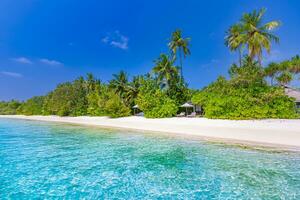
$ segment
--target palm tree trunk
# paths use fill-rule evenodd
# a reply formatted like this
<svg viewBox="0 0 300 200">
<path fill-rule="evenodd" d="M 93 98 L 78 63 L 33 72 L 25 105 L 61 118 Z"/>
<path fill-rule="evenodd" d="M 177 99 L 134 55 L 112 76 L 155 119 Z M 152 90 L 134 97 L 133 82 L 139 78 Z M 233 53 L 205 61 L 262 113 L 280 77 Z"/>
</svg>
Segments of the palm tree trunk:
<svg viewBox="0 0 300 200">
<path fill-rule="evenodd" d="M 239 60 L 240 68 L 242 65 L 242 50 L 240 46 L 239 48 Z"/>
<path fill-rule="evenodd" d="M 273 82 L 274 78 L 272 75 L 271 80 L 271 86 L 273 86 Z"/>
<path fill-rule="evenodd" d="M 262 66 L 262 58 L 260 57 L 258 57 L 258 61 L 261 68 Z"/>
<path fill-rule="evenodd" d="M 182 58 L 182 51 L 180 48 L 179 50 L 180 64 L 180 71 L 181 81 L 183 81 L 183 71 Z"/>
</svg>

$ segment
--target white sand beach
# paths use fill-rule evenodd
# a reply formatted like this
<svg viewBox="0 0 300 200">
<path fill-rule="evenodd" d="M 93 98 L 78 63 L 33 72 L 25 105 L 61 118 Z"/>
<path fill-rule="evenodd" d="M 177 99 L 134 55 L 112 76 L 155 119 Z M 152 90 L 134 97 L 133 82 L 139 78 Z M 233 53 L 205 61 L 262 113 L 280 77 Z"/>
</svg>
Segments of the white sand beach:
<svg viewBox="0 0 300 200">
<path fill-rule="evenodd" d="M 34 116 L 12 115 L 6 115 L 4 116 L 0 116 L 0 118 L 5 118 L 20 119 L 56 122 L 105 127 L 131 129 L 143 131 L 161 132 L 173 135 L 191 136 L 202 137 L 203 139 L 207 139 L 244 144 L 257 144 L 265 146 L 280 147 L 284 147 L 296 149 L 300 149 L 300 120 L 283 120 L 279 119 L 259 120 L 245 120 L 241 121 L 231 120 L 214 120 L 203 118 L 176 118 L 154 119 L 147 119 L 143 117 L 129 117 L 113 119 L 106 117 L 89 117 L 85 116 L 81 117 L 69 117 L 47 116 Z"/>
</svg>

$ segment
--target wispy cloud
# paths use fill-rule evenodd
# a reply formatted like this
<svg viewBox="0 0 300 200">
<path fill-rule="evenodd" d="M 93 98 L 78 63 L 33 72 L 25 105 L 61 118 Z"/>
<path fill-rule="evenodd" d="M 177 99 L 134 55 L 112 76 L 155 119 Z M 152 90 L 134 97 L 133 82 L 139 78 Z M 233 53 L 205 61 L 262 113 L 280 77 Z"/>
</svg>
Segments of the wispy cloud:
<svg viewBox="0 0 300 200">
<path fill-rule="evenodd" d="M 282 60 L 283 58 L 283 56 L 281 52 L 279 51 L 281 50 L 275 49 L 273 50 L 271 50 L 270 54 L 267 54 L 263 60 L 263 64 L 267 65 L 268 64 L 271 62 L 277 62 Z"/>
<path fill-rule="evenodd" d="M 15 78 L 19 78 L 23 77 L 23 75 L 19 73 L 12 72 L 6 71 L 1 71 L 0 74 L 2 74 L 2 75 L 11 77 Z"/>
<path fill-rule="evenodd" d="M 40 62 L 44 64 L 54 66 L 59 66 L 64 64 L 56 60 L 51 60 L 44 58 L 38 60 L 40 61 Z"/>
<path fill-rule="evenodd" d="M 219 60 L 217 59 L 213 59 L 208 63 L 203 64 L 200 66 L 204 68 L 209 67 L 215 65 L 219 63 Z"/>
<path fill-rule="evenodd" d="M 105 37 L 104 36 L 101 40 L 103 43 L 108 44 L 114 47 L 119 48 L 123 50 L 126 50 L 130 47 L 128 46 L 129 38 L 127 36 L 123 35 L 118 31 L 116 31 L 112 33 L 108 33 Z"/>
<path fill-rule="evenodd" d="M 12 58 L 11 60 L 12 60 L 19 63 L 24 64 L 32 64 L 32 61 L 29 59 L 25 57 L 20 57 L 16 58 Z"/>
</svg>

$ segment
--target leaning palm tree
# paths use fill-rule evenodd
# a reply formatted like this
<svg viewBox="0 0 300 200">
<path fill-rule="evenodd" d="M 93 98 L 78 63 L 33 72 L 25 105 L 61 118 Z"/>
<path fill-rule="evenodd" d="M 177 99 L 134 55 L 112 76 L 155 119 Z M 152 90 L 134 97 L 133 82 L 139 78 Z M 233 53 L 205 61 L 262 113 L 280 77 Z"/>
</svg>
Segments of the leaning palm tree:
<svg viewBox="0 0 300 200">
<path fill-rule="evenodd" d="M 290 62 L 289 70 L 293 73 L 295 74 L 299 74 L 300 72 L 300 56 L 298 55 L 297 55 L 293 57 L 292 58 Z"/>
<path fill-rule="evenodd" d="M 127 73 L 122 70 L 117 74 L 113 74 L 113 78 L 114 77 L 110 82 L 110 84 L 109 84 L 111 88 L 115 89 L 116 93 L 119 94 L 120 98 L 121 96 L 122 98 L 125 93 L 127 89 L 128 83 L 128 77 Z"/>
<path fill-rule="evenodd" d="M 290 72 L 286 71 L 282 72 L 278 77 L 276 77 L 277 82 L 282 86 L 286 85 L 292 81 L 293 80 L 293 76 Z"/>
<path fill-rule="evenodd" d="M 164 88 L 168 89 L 173 81 L 177 80 L 178 75 L 178 71 L 177 67 L 174 66 L 174 59 L 170 59 L 166 54 L 161 54 L 159 58 L 155 61 L 155 65 L 153 69 L 152 70 L 156 75 L 157 76 L 157 80 L 161 86 L 163 88 Z"/>
<path fill-rule="evenodd" d="M 247 44 L 248 50 L 248 54 L 252 60 L 256 57 L 260 64 L 261 64 L 262 58 L 262 54 L 264 48 L 269 54 L 271 49 L 271 43 L 273 42 L 278 43 L 279 42 L 279 38 L 275 35 L 271 33 L 275 28 L 279 27 L 280 23 L 279 21 L 272 21 L 265 23 L 263 23 L 263 18 L 266 11 L 266 9 L 262 9 L 258 11 L 255 10 L 251 13 L 247 13 L 242 16 L 241 21 L 240 23 L 244 30 L 243 31 L 245 35 L 245 43 Z"/>
<path fill-rule="evenodd" d="M 183 38 L 182 36 L 182 32 L 179 28 L 172 33 L 169 44 L 168 45 L 170 49 L 174 60 L 176 59 L 177 55 L 178 54 L 180 61 L 180 72 L 181 80 L 183 80 L 183 57 L 185 57 L 188 55 L 190 55 L 189 44 L 190 38 Z"/>
<path fill-rule="evenodd" d="M 243 26 L 240 24 L 236 24 L 232 26 L 231 26 L 226 33 L 225 40 L 225 45 L 232 51 L 238 51 L 239 55 L 239 62 L 241 68 L 242 62 L 242 53 L 245 42 L 245 36 Z"/>
<path fill-rule="evenodd" d="M 274 83 L 274 80 L 276 76 L 281 71 L 281 67 L 280 64 L 273 62 L 272 62 L 265 68 L 264 69 L 265 76 L 266 76 L 270 77 L 271 81 L 271 85 L 275 84 Z"/>
</svg>

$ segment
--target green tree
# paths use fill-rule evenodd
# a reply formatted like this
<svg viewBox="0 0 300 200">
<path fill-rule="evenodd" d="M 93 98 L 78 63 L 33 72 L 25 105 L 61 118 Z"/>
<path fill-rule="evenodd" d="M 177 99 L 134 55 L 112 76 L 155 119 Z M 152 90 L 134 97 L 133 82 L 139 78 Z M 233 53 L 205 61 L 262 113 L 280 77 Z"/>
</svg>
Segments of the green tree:
<svg viewBox="0 0 300 200">
<path fill-rule="evenodd" d="M 275 118 L 296 118 L 297 116 L 295 106 L 293 99 L 286 96 L 282 87 L 272 87 L 268 85 L 264 79 L 265 70 L 255 61 L 246 57 L 243 61 L 243 65 L 240 67 L 234 65 L 229 69 L 230 79 L 226 80 L 224 77 L 220 77 L 214 82 L 201 91 L 194 94 L 192 98 L 192 102 L 203 107 L 205 112 L 205 116 L 209 118 L 230 119 L 252 119 Z"/>
<path fill-rule="evenodd" d="M 18 107 L 19 108 L 22 104 L 21 102 L 14 100 L 13 100 L 6 102 L 4 101 L 0 102 L 0 114 L 3 115 L 13 115 L 17 114 Z"/>
<path fill-rule="evenodd" d="M 126 93 L 128 84 L 128 76 L 126 72 L 122 70 L 117 74 L 113 74 L 113 79 L 110 81 L 109 86 L 116 91 L 117 94 L 122 98 L 123 98 L 125 93 Z"/>
<path fill-rule="evenodd" d="M 45 114 L 51 114 L 63 116 L 75 116 L 86 115 L 87 113 L 88 104 L 87 95 L 88 94 L 87 90 L 86 83 L 83 77 L 79 77 L 79 78 L 75 80 L 72 82 L 68 82 L 61 84 L 60 84 L 51 92 L 46 96 L 44 106 L 44 110 Z"/>
<path fill-rule="evenodd" d="M 182 32 L 179 28 L 172 33 L 169 44 L 168 45 L 172 53 L 174 60 L 176 59 L 178 53 L 178 56 L 180 60 L 180 74 L 182 80 L 183 78 L 183 57 L 185 57 L 188 55 L 190 55 L 190 51 L 189 46 L 190 38 L 183 38 L 182 36 Z"/>
<path fill-rule="evenodd" d="M 139 91 L 140 86 L 141 88 L 142 82 L 144 78 L 143 76 L 134 76 L 131 82 L 129 82 L 125 96 L 125 101 L 127 106 L 128 104 L 130 107 L 134 106 L 135 102 L 136 97 L 137 98 Z"/>
<path fill-rule="evenodd" d="M 280 66 L 278 63 L 273 62 L 271 63 L 264 69 L 265 73 L 265 75 L 271 78 L 271 85 L 274 85 L 274 80 L 278 74 L 279 72 L 281 67 Z"/>
<path fill-rule="evenodd" d="M 44 100 L 44 96 L 37 96 L 29 99 L 25 102 L 17 109 L 17 113 L 19 114 L 30 115 L 40 115 L 44 114 L 43 109 Z"/>
<path fill-rule="evenodd" d="M 292 58 L 290 62 L 290 66 L 289 68 L 291 69 L 289 69 L 292 73 L 299 74 L 300 72 L 300 56 L 298 55 L 297 55 L 293 57 Z"/>
<path fill-rule="evenodd" d="M 146 92 L 142 89 L 140 94 L 138 95 L 137 102 L 140 108 L 144 113 L 145 117 L 150 118 L 162 118 L 175 116 L 178 110 L 178 108 L 175 101 L 170 98 L 162 91 L 158 89 L 153 92 L 149 93 L 150 92 Z"/>
<path fill-rule="evenodd" d="M 265 23 L 263 23 L 263 18 L 266 11 L 266 9 L 260 9 L 259 11 L 255 10 L 253 12 L 244 14 L 241 19 L 240 23 L 242 27 L 244 36 L 241 37 L 245 38 L 245 43 L 247 44 L 248 48 L 248 53 L 251 59 L 257 58 L 260 64 L 261 64 L 262 58 L 262 54 L 264 48 L 268 53 L 269 53 L 271 49 L 271 44 L 273 40 L 275 43 L 279 43 L 279 39 L 276 35 L 272 34 L 272 31 L 280 25 L 280 22 L 275 20 Z"/>
<path fill-rule="evenodd" d="M 244 46 L 247 46 L 248 52 L 248 56 L 253 60 L 257 58 L 260 65 L 262 64 L 262 56 L 264 48 L 269 54 L 271 48 L 271 42 L 279 43 L 279 39 L 276 35 L 272 34 L 272 31 L 280 26 L 280 22 L 275 20 L 265 23 L 264 22 L 264 15 L 267 9 L 260 9 L 259 11 L 255 10 L 253 12 L 244 14 L 238 23 L 230 27 L 228 31 L 226 32 L 225 41 L 226 46 L 230 48 L 230 50 L 235 51 L 237 50 L 241 51 Z M 241 55 L 240 60 L 241 62 Z"/>
<path fill-rule="evenodd" d="M 152 70 L 155 74 L 157 76 L 157 80 L 161 86 L 161 88 L 165 88 L 168 89 L 174 81 L 177 81 L 178 73 L 177 67 L 174 66 L 174 60 L 169 59 L 169 57 L 165 54 L 161 54 L 159 58 L 155 61 L 155 65 L 153 69 Z"/>
<path fill-rule="evenodd" d="M 230 27 L 226 33 L 225 40 L 225 44 L 230 50 L 231 51 L 238 51 L 239 55 L 239 63 L 241 67 L 242 65 L 242 55 L 243 47 L 245 43 L 245 34 L 243 34 L 243 26 L 242 28 L 241 24 L 235 24 Z"/>
<path fill-rule="evenodd" d="M 286 85 L 292 81 L 293 77 L 291 73 L 287 71 L 282 72 L 277 78 L 276 76 L 276 79 L 281 86 L 282 86 Z"/>
<path fill-rule="evenodd" d="M 113 118 L 129 116 L 131 112 L 130 108 L 127 107 L 123 102 L 119 95 L 116 94 L 112 91 L 111 90 L 108 94 L 108 99 L 105 103 L 105 111 L 107 114 L 109 116 Z"/>
</svg>

